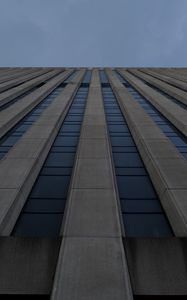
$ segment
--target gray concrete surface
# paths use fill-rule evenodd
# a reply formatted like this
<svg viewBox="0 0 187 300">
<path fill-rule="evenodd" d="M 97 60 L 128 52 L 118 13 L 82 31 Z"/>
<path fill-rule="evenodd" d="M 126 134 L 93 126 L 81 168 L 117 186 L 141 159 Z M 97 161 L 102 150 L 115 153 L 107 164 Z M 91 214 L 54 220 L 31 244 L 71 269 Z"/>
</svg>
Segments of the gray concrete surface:
<svg viewBox="0 0 187 300">
<path fill-rule="evenodd" d="M 1 71 L 0 74 L 0 83 L 2 83 L 16 78 L 17 77 L 21 76 L 21 74 L 32 71 L 34 69 L 30 68 L 24 68 L 26 69 L 20 68 L 12 68 L 8 71 L 9 70 L 3 71 Z M 38 70 L 42 70 L 40 69 L 42 68 L 38 69 Z"/>
<path fill-rule="evenodd" d="M 0 204 L 2 208 L 0 212 L 0 234 L 5 236 L 10 234 L 12 230 L 29 193 L 46 157 L 51 146 L 70 106 L 74 95 L 79 85 L 84 74 L 84 69 L 77 74 L 74 84 L 68 85 L 60 95 L 55 98 L 53 102 L 43 113 L 38 120 L 33 125 L 14 146 L 0 162 L 0 179 L 1 177 L 0 188 Z M 26 152 L 23 156 L 23 148 L 28 146 L 28 141 L 33 142 L 33 150 Z M 6 188 L 6 195 L 2 192 Z M 49 117 L 53 117 L 53 122 L 50 122 L 51 118 Z M 31 155 L 32 153 L 36 153 L 37 150 L 37 155 Z M 40 140 L 41 144 L 37 144 L 38 140 Z M 15 193 L 11 193 L 13 189 Z M 31 142 L 29 145 L 32 147 Z M 4 175 L 6 171 L 6 177 Z"/>
<path fill-rule="evenodd" d="M 153 71 L 149 69 L 145 68 L 143 69 L 138 69 L 138 71 L 140 71 L 146 74 L 156 78 L 160 81 L 159 82 L 158 88 L 159 86 L 161 89 L 161 90 L 165 91 L 166 90 L 162 88 L 165 86 L 164 82 L 165 83 L 168 83 L 170 85 L 172 85 L 176 87 L 177 88 L 187 91 L 187 87 L 186 83 L 180 80 L 176 79 L 157 71 Z M 168 85 L 166 85 L 165 89 L 166 88 L 168 87 L 168 91 L 169 89 L 171 92 L 170 95 L 173 96 L 173 93 Z M 159 83 L 163 83 L 164 84 L 162 85 Z"/>
<path fill-rule="evenodd" d="M 179 198 L 177 194 L 173 194 L 171 198 L 169 193 L 166 198 L 166 192 L 172 189 L 181 189 L 184 193 L 187 188 L 187 163 L 186 161 L 170 141 L 157 126 L 152 119 L 148 116 L 139 103 L 135 102 L 133 98 L 128 91 L 123 85 L 112 71 L 108 69 L 107 73 L 120 106 L 125 117 L 136 144 L 156 190 L 158 194 L 163 207 L 176 236 L 184 237 L 187 236 L 187 212 L 184 197 L 183 199 Z M 158 147 L 153 146 L 160 140 L 164 145 L 161 151 L 158 142 Z M 170 149 L 170 155 L 168 155 L 168 149 Z M 150 140 L 153 142 L 151 147 Z"/>
<path fill-rule="evenodd" d="M 118 207 L 117 197 L 112 169 L 104 110 L 98 71 L 94 70 L 92 76 L 80 138 L 76 161 L 66 208 L 65 217 L 62 229 L 62 234 L 64 237 L 59 256 L 58 264 L 51 299 L 56 300 L 64 299 L 65 300 L 110 300 L 132 299 L 132 294 L 128 271 L 121 238 L 122 237 Z M 99 118 L 101 126 L 97 123 Z"/>
<path fill-rule="evenodd" d="M 171 69 L 165 68 L 167 69 L 163 68 L 159 68 L 158 71 L 165 75 L 166 75 L 181 81 L 187 83 L 187 77 L 184 73 L 180 72 L 180 69 L 177 69 L 177 72 L 176 69 Z M 155 70 L 156 72 L 157 70 L 157 69 Z M 155 69 L 151 69 L 153 70 Z"/>
<path fill-rule="evenodd" d="M 147 82 L 160 89 L 160 90 L 173 97 L 180 102 L 185 103 L 183 104 L 187 105 L 187 95 L 186 91 L 181 90 L 181 89 L 171 85 L 167 83 L 160 79 L 154 77 L 147 71 L 142 72 L 136 69 L 134 70 L 129 69 L 129 72 L 133 74 L 133 75 L 137 75 L 138 77 L 143 79 Z M 184 85 L 185 87 L 185 84 Z"/>
<path fill-rule="evenodd" d="M 32 88 L 43 82 L 44 82 L 49 79 L 60 73 L 58 70 L 56 70 L 54 71 L 46 72 L 38 77 L 39 78 L 35 78 L 29 81 L 12 88 L 0 94 L 0 106 L 1 106 L 9 102 L 19 96 L 28 91 Z"/>
<path fill-rule="evenodd" d="M 51 292 L 58 254 L 60 243 L 60 239 L 34 238 L 1 237 L 0 238 L 0 298 L 3 298 L 2 294 L 11 295 L 50 295 Z"/>
<path fill-rule="evenodd" d="M 170 122 L 174 124 L 179 131 L 181 131 L 187 138 L 187 111 L 182 108 L 164 96 L 159 93 L 148 86 L 143 82 L 142 81 L 131 74 L 125 71 L 120 70 L 121 73 L 134 87 L 136 89 L 154 106 L 158 109 L 158 111 L 166 117 Z M 187 94 L 184 92 L 182 93 L 185 93 L 187 98 Z"/>
<path fill-rule="evenodd" d="M 43 295 L 49 295 L 52 291 L 51 300 L 112 300 L 133 299 L 132 292 L 136 295 L 158 296 L 187 295 L 187 247 L 186 238 L 158 238 L 154 239 L 124 238 L 125 253 L 122 242 L 123 231 L 121 227 L 117 193 L 115 189 L 115 179 L 113 171 L 101 93 L 98 71 L 94 69 L 81 132 L 74 170 L 65 213 L 64 221 L 61 231 L 64 239 L 26 238 L 8 237 L 16 221 L 60 127 L 84 74 L 83 69 L 54 101 L 0 162 L 0 298 L 2 294 Z M 187 237 L 187 163 L 169 140 L 133 98 L 111 70 L 108 71 L 110 82 L 142 158 L 149 173 L 174 232 L 179 237 Z M 24 98 L 28 103 L 24 107 L 22 102 L 7 109 L 5 114 L 0 114 L 0 124 L 4 126 L 4 133 L 43 99 L 38 97 L 49 93 L 64 79 L 59 74 L 58 81 L 52 80 L 35 94 L 35 98 L 30 97 Z M 187 76 L 187 70 L 166 69 L 168 73 L 178 74 L 181 78 Z M 0 70 L 0 74 L 15 74 L 20 70 L 16 68 L 12 70 Z M 70 72 L 69 68 L 66 73 Z"/>
<path fill-rule="evenodd" d="M 50 72 L 50 69 L 45 69 L 47 70 L 37 70 L 39 71 L 33 70 L 22 73 L 14 79 L 12 80 L 1 83 L 0 84 L 0 92 L 2 92 L 13 87 L 23 83 L 27 81 L 37 77 L 48 72 Z"/>
<path fill-rule="evenodd" d="M 72 69 L 61 74 L 60 74 L 46 83 L 35 91 L 16 102 L 7 108 L 7 109 L 0 112 L 0 137 L 1 137 L 8 131 L 20 120 L 28 113 L 38 104 L 46 97 L 61 83 L 72 73 Z M 45 81 L 46 77 L 41 79 Z M 44 75 L 47 76 L 49 75 Z"/>
<path fill-rule="evenodd" d="M 89 238 L 65 238 L 63 241 L 60 253 L 60 261 L 58 261 L 57 271 L 60 275 L 53 288 L 51 300 L 61 299 L 66 300 L 113 300 L 132 299 L 130 286 L 129 285 L 129 280 L 124 271 L 127 267 L 124 260 L 123 249 L 121 238 L 103 238 L 91 237 Z"/>
<path fill-rule="evenodd" d="M 180 239 L 178 238 L 157 238 L 153 239 L 129 238 L 125 238 L 124 241 L 125 248 L 128 261 L 128 265 L 134 294 L 139 295 L 153 296 L 154 295 L 166 296 L 187 295 L 187 238 Z"/>
</svg>

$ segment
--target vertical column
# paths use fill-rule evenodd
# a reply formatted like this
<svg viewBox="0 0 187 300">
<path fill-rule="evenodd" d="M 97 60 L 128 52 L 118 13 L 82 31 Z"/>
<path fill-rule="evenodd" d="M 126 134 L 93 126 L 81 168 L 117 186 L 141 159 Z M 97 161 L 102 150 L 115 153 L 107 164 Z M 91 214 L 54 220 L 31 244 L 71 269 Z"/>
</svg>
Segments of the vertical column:
<svg viewBox="0 0 187 300">
<path fill-rule="evenodd" d="M 77 300 L 111 300 L 132 299 L 132 294 L 122 242 L 116 195 L 113 177 L 109 148 L 105 116 L 98 71 L 94 69 L 93 73 L 88 98 L 79 144 L 76 163 L 70 191 L 69 195 L 69 199 L 63 231 L 64 238 L 61 246 L 52 295 L 52 299 Z"/>
<path fill-rule="evenodd" d="M 10 235 L 15 223 L 36 179 L 52 145 L 61 126 L 81 81 L 85 71 L 83 68 L 77 75 L 73 82 L 66 87 L 62 93 L 57 96 L 51 105 L 44 111 L 40 117 L 12 148 L 4 158 L 0 162 L 0 203 L 1 207 L 0 214 L 0 234 L 5 236 Z M 60 81 L 57 84 L 61 83 L 62 79 L 57 79 Z M 55 189 L 54 184 L 50 189 Z"/>
<path fill-rule="evenodd" d="M 111 70 L 107 70 L 107 74 L 113 90 L 123 113 L 140 154 L 149 174 L 155 189 L 158 195 L 165 212 L 171 225 L 175 235 L 179 237 L 183 237 L 187 235 L 187 215 L 186 204 L 187 184 L 186 179 L 187 169 L 187 165 L 185 160 L 163 132 L 159 128 L 148 114 L 144 110 L 139 103 L 137 103 Z"/>
</svg>

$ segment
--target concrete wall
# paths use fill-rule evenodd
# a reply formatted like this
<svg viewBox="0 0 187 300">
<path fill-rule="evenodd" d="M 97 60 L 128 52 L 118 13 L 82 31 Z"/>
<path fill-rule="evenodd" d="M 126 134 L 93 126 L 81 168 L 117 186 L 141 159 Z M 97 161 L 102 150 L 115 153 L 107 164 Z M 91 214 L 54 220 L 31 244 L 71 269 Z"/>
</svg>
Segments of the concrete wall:
<svg viewBox="0 0 187 300">
<path fill-rule="evenodd" d="M 60 244 L 60 239 L 34 238 L 1 237 L 0 240 L 0 294 L 28 294 L 49 295 L 51 291 L 54 277 Z"/>
<path fill-rule="evenodd" d="M 79 70 L 74 79 L 42 114 L 39 118 L 11 149 L 0 163 L 0 298 L 2 294 L 42 295 L 51 296 L 51 300 L 112 300 L 133 299 L 133 294 L 138 296 L 187 295 L 187 189 L 187 164 L 185 159 L 127 91 L 111 69 L 107 70 L 109 80 L 136 144 L 162 204 L 176 237 L 170 238 L 126 238 L 124 233 L 119 202 L 104 110 L 98 69 L 93 70 L 77 153 L 69 191 L 63 225 L 61 229 L 61 237 L 56 239 L 44 238 L 20 238 L 11 236 L 11 232 L 53 142 L 85 74 L 85 68 Z M 74 69 L 48 68 L 7 68 L 0 70 L 0 106 L 11 101 L 20 95 L 44 81 L 50 80 L 29 95 L 0 112 L 0 136 L 2 137 L 21 119 L 72 73 Z M 119 72 L 156 107 L 182 132 L 186 134 L 187 123 L 186 111 L 159 94 L 140 80 L 135 75 L 171 94 L 184 104 L 187 98 L 186 94 L 187 70 L 179 69 L 123 69 Z"/>
</svg>

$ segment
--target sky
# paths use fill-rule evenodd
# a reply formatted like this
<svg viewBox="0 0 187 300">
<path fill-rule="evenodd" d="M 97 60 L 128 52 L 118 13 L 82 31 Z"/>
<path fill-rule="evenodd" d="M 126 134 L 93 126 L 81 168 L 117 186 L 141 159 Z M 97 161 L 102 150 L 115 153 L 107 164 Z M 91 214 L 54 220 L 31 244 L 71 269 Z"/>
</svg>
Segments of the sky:
<svg viewBox="0 0 187 300">
<path fill-rule="evenodd" d="M 0 66 L 63 66 L 68 67 L 72 66 L 77 67 L 82 66 L 93 67 L 112 67 L 116 66 L 127 67 L 187 67 L 187 0 L 31 0 L 0 0 Z"/>
</svg>

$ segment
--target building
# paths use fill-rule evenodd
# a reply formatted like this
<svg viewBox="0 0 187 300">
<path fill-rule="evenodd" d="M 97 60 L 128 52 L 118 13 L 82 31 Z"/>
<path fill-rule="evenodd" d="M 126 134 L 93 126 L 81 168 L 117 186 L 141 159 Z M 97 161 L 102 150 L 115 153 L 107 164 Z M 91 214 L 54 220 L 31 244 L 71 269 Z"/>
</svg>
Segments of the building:
<svg viewBox="0 0 187 300">
<path fill-rule="evenodd" d="M 162 297 L 176 299 L 187 296 L 187 110 L 187 69 L 161 68 L 156 69 L 114 68 L 99 69 L 69 68 L 1 68 L 0 73 L 0 246 L 0 299 L 12 298 L 17 295 L 21 299 L 31 299 L 36 297 L 55 300 L 109 300 L 156 299 Z"/>
</svg>

